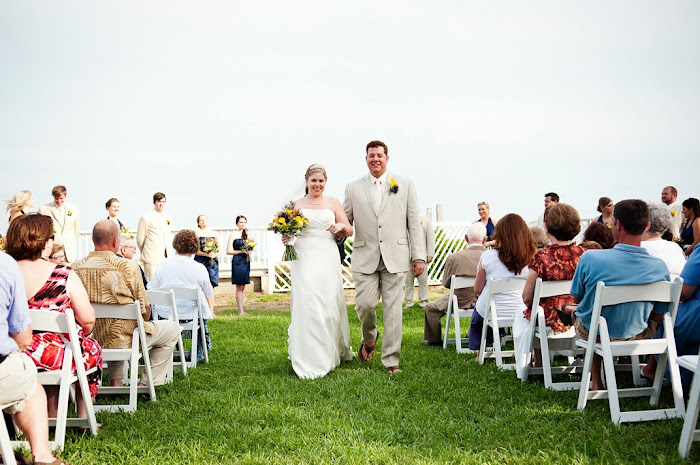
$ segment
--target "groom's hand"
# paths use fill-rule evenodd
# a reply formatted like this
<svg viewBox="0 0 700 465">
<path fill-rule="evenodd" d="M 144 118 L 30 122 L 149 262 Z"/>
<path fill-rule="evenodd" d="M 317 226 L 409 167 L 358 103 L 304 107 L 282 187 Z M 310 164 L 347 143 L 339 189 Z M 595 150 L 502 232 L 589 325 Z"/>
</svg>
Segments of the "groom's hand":
<svg viewBox="0 0 700 465">
<path fill-rule="evenodd" d="M 421 275 L 424 271 L 425 267 L 425 263 L 422 261 L 413 261 L 412 264 L 412 271 L 414 276 L 417 277 Z"/>
</svg>

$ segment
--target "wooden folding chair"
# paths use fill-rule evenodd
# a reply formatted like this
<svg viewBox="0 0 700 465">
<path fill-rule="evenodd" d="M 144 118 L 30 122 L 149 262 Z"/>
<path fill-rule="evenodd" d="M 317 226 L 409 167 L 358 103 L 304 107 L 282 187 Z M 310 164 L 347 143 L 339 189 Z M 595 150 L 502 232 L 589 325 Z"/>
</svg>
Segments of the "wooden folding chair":
<svg viewBox="0 0 700 465">
<path fill-rule="evenodd" d="M 200 291 L 194 288 L 170 287 L 161 287 L 156 290 L 167 291 L 173 290 L 177 299 L 191 300 L 196 302 L 196 309 L 191 321 L 178 321 L 182 329 L 191 331 L 191 344 L 190 358 L 187 362 L 189 368 L 196 368 L 197 364 L 197 344 L 198 338 L 201 338 L 203 347 L 204 357 L 204 362 L 208 363 L 209 359 L 208 354 L 202 309 L 202 305 L 208 305 L 206 301 L 202 301 Z M 181 311 L 179 314 L 182 315 Z"/>
<path fill-rule="evenodd" d="M 452 275 L 450 282 L 450 288 L 447 312 L 445 322 L 445 335 L 443 339 L 443 348 L 446 349 L 448 344 L 455 343 L 457 353 L 467 353 L 472 352 L 467 348 L 462 348 L 462 342 L 460 320 L 464 318 L 471 318 L 474 310 L 473 308 L 467 309 L 461 309 L 458 305 L 458 299 L 455 294 L 455 290 L 474 286 L 475 277 L 467 277 Z M 451 317 L 454 320 L 455 338 L 448 338 L 449 332 L 449 326 Z"/>
<path fill-rule="evenodd" d="M 586 349 L 578 403 L 578 410 L 584 410 L 589 399 L 609 399 L 611 419 L 614 423 L 647 421 L 679 417 L 683 417 L 685 413 L 678 365 L 676 359 L 676 349 L 673 331 L 673 321 L 678 305 L 682 284 L 682 279 L 676 279 L 674 283 L 664 281 L 643 285 L 606 286 L 602 281 L 597 283 L 588 340 L 578 340 L 576 345 Z M 659 302 L 669 302 L 669 313 L 664 314 L 664 329 L 662 338 L 630 341 L 611 341 L 606 320 L 601 314 L 602 307 L 606 306 L 638 301 Z M 653 385 L 649 387 L 637 387 L 618 390 L 613 356 L 635 356 L 657 354 L 658 362 Z M 619 397 L 639 397 L 650 396 L 650 405 L 655 407 L 658 403 L 667 361 L 669 363 L 671 382 L 675 408 L 620 412 Z M 591 371 L 594 353 L 600 355 L 603 361 L 607 390 L 590 390 Z M 599 336 L 600 342 L 595 342 Z"/>
<path fill-rule="evenodd" d="M 121 386 L 117 387 L 107 386 L 101 386 L 97 394 L 108 395 L 114 395 L 129 394 L 129 404 L 109 405 L 95 405 L 95 411 L 119 411 L 132 412 L 137 410 L 137 393 L 148 393 L 151 401 L 155 401 L 156 397 L 146 338 L 139 300 L 133 303 L 120 305 L 116 304 L 92 304 L 95 311 L 96 318 L 115 318 L 127 320 L 134 320 L 138 323 L 133 333 L 131 348 L 123 349 L 109 349 L 103 348 L 103 360 L 108 363 L 112 361 L 124 361 L 129 363 L 129 377 L 128 386 Z M 143 357 L 148 386 L 138 386 L 138 374 L 139 360 Z"/>
<path fill-rule="evenodd" d="M 698 355 L 686 355 L 677 357 L 677 362 L 679 366 L 687 369 L 694 373 L 689 394 L 689 399 L 679 444 L 679 451 L 681 458 L 686 459 L 689 455 L 693 442 L 700 440 L 700 429 L 697 429 L 697 422 L 700 410 L 700 378 L 698 375 Z"/>
<path fill-rule="evenodd" d="M 499 369 L 508 370 L 515 369 L 515 363 L 507 364 L 503 362 L 503 358 L 511 358 L 515 356 L 515 351 L 511 350 L 507 351 L 502 350 L 502 345 L 508 338 L 501 339 L 499 333 L 500 328 L 512 328 L 514 319 L 514 312 L 499 310 L 493 299 L 494 295 L 505 292 L 519 291 L 522 292 L 526 280 L 522 277 L 510 277 L 496 280 L 489 278 L 487 301 L 487 306 L 485 312 L 478 358 L 479 363 L 483 364 L 486 358 L 494 358 Z M 492 330 L 494 351 L 491 353 L 486 353 L 487 336 L 487 332 L 490 325 Z"/>
<path fill-rule="evenodd" d="M 179 324 L 179 320 L 174 292 L 172 289 L 167 291 L 151 290 L 147 290 L 147 295 L 150 305 L 161 305 L 169 307 L 173 310 L 169 319 Z M 175 366 L 181 369 L 184 376 L 187 376 L 187 365 L 185 355 L 184 346 L 182 338 L 182 331 L 185 329 L 180 325 L 180 333 L 176 347 L 176 349 L 179 355 L 179 362 L 171 362 L 171 363 L 166 376 L 165 383 L 171 382 L 173 378 L 173 370 Z"/>
<path fill-rule="evenodd" d="M 527 339 L 529 346 L 525 352 L 529 352 L 526 361 L 524 383 L 527 379 L 528 374 L 543 374 L 546 388 L 559 391 L 579 389 L 581 381 L 569 382 L 552 382 L 552 374 L 572 374 L 582 372 L 582 366 L 573 365 L 573 357 L 583 353 L 582 349 L 577 349 L 574 342 L 578 339 L 572 327 L 569 331 L 556 334 L 547 326 L 544 311 L 540 304 L 541 298 L 570 294 L 572 280 L 558 281 L 544 281 L 540 278 L 537 278 L 534 291 L 531 317 L 529 322 Z M 539 341 L 542 361 L 542 367 L 531 367 L 530 362 L 535 339 Z M 551 361 L 555 355 L 562 355 L 569 358 L 569 364 L 562 366 L 552 366 Z M 555 350 L 550 350 L 550 341 L 555 342 L 560 345 L 567 342 L 570 348 Z"/>
</svg>

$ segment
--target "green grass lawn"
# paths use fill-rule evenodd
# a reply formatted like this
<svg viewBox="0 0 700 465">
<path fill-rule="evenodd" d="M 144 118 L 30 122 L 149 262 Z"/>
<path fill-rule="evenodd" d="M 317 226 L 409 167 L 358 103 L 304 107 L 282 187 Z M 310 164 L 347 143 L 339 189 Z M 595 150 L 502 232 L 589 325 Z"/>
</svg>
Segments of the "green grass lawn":
<svg viewBox="0 0 700 465">
<path fill-rule="evenodd" d="M 378 351 L 372 363 L 348 362 L 324 378 L 311 381 L 297 379 L 288 363 L 286 345 L 289 312 L 248 310 L 253 316 L 239 319 L 230 310 L 219 314 L 210 324 L 214 345 L 209 364 L 200 365 L 185 378 L 178 372 L 174 383 L 157 389 L 158 402 L 140 401 L 137 413 L 98 414 L 102 426 L 96 438 L 70 429 L 62 457 L 75 464 L 103 464 L 332 463 L 682 463 L 676 451 L 683 421 L 673 420 L 616 426 L 610 422 L 607 401 L 591 401 L 584 414 L 576 411 L 577 392 L 547 392 L 540 383 L 522 384 L 512 372 L 499 372 L 492 363 L 480 367 L 473 356 L 421 345 L 423 320 L 422 310 L 417 307 L 404 312 L 402 375 L 388 376 L 382 368 Z M 359 346 L 359 325 L 353 307 L 349 307 L 353 347 Z M 693 449 L 689 463 L 700 462 L 700 444 Z M 643 405 L 645 401 L 626 400 L 622 406 Z M 670 404 L 668 387 L 661 403 Z"/>
</svg>

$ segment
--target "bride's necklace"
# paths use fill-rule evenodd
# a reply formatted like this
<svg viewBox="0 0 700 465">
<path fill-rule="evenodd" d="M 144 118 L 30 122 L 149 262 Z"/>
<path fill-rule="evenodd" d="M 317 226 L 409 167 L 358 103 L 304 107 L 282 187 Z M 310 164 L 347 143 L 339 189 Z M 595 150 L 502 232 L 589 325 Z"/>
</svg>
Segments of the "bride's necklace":
<svg viewBox="0 0 700 465">
<path fill-rule="evenodd" d="M 322 196 L 320 201 L 316 203 L 312 202 L 311 201 L 309 198 L 308 193 L 305 197 L 308 203 L 312 204 L 313 205 L 319 205 L 321 204 L 323 199 Z"/>
</svg>

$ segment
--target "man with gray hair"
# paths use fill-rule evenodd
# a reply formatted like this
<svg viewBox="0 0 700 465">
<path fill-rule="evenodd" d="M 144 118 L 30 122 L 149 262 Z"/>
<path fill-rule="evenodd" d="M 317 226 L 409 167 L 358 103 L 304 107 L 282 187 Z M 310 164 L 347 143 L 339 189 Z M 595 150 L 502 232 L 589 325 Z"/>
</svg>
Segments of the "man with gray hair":
<svg viewBox="0 0 700 465">
<path fill-rule="evenodd" d="M 479 221 L 468 225 L 465 237 L 467 248 L 450 255 L 446 262 L 442 281 L 444 286 L 449 289 L 451 284 L 452 275 L 475 277 L 477 273 L 477 267 L 482 253 L 486 251 L 484 244 L 486 240 L 486 227 Z M 450 295 L 446 295 L 437 300 L 429 303 L 425 306 L 424 329 L 424 344 L 432 346 L 443 346 L 442 338 L 441 319 L 447 312 Z M 455 290 L 458 301 L 459 308 L 474 308 L 477 298 L 472 287 Z"/>
<path fill-rule="evenodd" d="M 126 234 L 121 234 L 119 240 L 119 249 L 116 256 L 120 257 L 125 258 L 129 260 L 133 260 L 136 250 L 136 242 L 134 238 L 130 235 Z M 137 264 L 140 270 L 143 283 L 145 288 L 147 286 L 147 282 L 144 271 L 140 264 Z"/>
<path fill-rule="evenodd" d="M 672 280 L 680 274 L 686 262 L 686 258 L 681 247 L 677 244 L 673 242 L 662 240 L 663 234 L 671 227 L 672 221 L 672 216 L 670 210 L 665 205 L 655 204 L 649 204 L 649 216 L 650 226 L 648 230 L 644 232 L 642 239 L 641 246 L 647 250 L 650 255 L 657 257 L 663 260 L 667 266 Z"/>
</svg>

